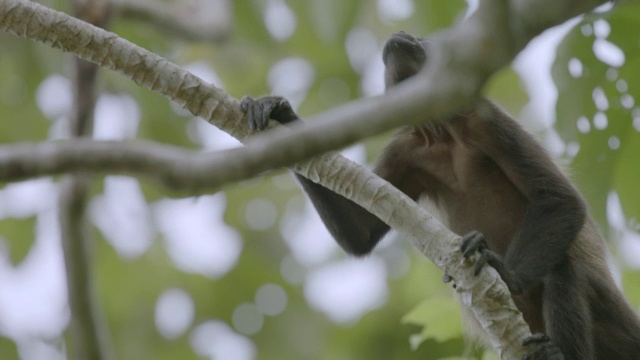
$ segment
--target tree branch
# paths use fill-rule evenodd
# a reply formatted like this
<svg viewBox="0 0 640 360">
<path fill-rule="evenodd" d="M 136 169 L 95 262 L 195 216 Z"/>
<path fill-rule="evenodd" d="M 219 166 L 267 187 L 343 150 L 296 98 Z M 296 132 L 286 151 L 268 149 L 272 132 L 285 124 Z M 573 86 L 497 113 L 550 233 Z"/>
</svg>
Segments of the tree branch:
<svg viewBox="0 0 640 360">
<path fill-rule="evenodd" d="M 68 330 L 70 342 L 70 355 L 72 359 L 102 360 L 109 359 L 111 354 L 108 332 L 96 299 L 93 281 L 93 269 L 90 250 L 93 240 L 86 216 L 86 210 L 90 195 L 91 178 L 86 174 L 72 174 L 61 179 L 59 189 L 59 218 L 61 238 L 65 263 L 68 298 L 71 318 Z M 73 112 L 68 120 L 69 137 L 91 137 L 93 128 L 93 117 L 96 98 L 96 85 L 98 68 L 96 65 L 74 57 L 74 77 L 73 81 L 74 91 Z M 74 0 L 73 5 L 75 15 L 97 26 L 105 27 L 108 22 L 108 0 Z"/>
</svg>

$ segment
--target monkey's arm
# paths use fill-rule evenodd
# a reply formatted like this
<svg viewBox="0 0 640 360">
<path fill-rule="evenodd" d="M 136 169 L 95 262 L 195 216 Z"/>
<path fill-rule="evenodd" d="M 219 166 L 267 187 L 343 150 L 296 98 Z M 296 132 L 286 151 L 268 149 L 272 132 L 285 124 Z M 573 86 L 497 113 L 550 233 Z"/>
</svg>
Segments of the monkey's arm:
<svg viewBox="0 0 640 360">
<path fill-rule="evenodd" d="M 569 248 L 583 226 L 586 218 L 586 207 L 580 195 L 543 148 L 533 137 L 524 130 L 512 119 L 487 100 L 483 100 L 468 120 L 470 143 L 480 149 L 492 159 L 528 201 L 523 221 L 505 256 L 504 264 L 500 264 L 498 259 L 487 260 L 499 270 L 500 265 L 507 274 L 501 274 L 513 293 L 521 293 L 540 280 L 554 268 L 567 259 Z"/>
<path fill-rule="evenodd" d="M 297 174 L 297 178 L 306 192 L 327 228 L 342 248 L 349 253 L 355 255 L 364 255 L 370 252 L 389 229 L 388 225 L 369 212 L 353 202 Z M 248 97 L 242 99 L 241 108 L 247 115 L 247 120 L 252 128 L 260 131 L 267 127 L 269 119 L 273 119 L 282 124 L 287 124 L 300 119 L 292 109 L 288 101 L 280 97 L 272 96 L 266 96 L 254 100 Z M 378 174 L 397 187 L 402 191 L 402 181 L 404 174 L 381 170 L 385 166 L 378 166 Z"/>
</svg>

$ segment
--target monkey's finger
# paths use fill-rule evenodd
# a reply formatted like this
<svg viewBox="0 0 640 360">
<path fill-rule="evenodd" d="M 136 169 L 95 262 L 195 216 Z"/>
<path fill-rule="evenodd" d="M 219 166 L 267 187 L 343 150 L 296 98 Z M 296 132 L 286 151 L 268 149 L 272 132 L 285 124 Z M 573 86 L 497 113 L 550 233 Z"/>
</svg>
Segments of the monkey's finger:
<svg viewBox="0 0 640 360">
<path fill-rule="evenodd" d="M 487 259 L 486 256 L 480 256 L 480 257 L 476 263 L 474 271 L 474 276 L 478 276 L 484 267 L 487 263 Z"/>
<path fill-rule="evenodd" d="M 246 114 L 251 103 L 255 101 L 249 96 L 244 96 L 241 100 L 240 105 L 241 111 Z"/>
<path fill-rule="evenodd" d="M 241 100 L 240 106 L 241 110 L 246 116 L 249 127 L 254 131 L 257 127 L 255 113 L 255 109 L 258 105 L 257 101 L 248 96 L 244 96 Z"/>
<path fill-rule="evenodd" d="M 255 101 L 252 105 L 250 109 L 251 118 L 250 122 L 250 126 L 252 126 L 252 129 L 260 131 L 265 130 L 268 119 L 265 120 L 263 117 L 263 113 L 262 109 L 263 107 L 263 103 L 259 101 Z"/>
<path fill-rule="evenodd" d="M 462 238 L 461 251 L 464 257 L 467 258 L 474 254 L 477 251 L 486 248 L 486 242 L 483 234 L 482 233 L 474 231 L 467 234 Z"/>
<path fill-rule="evenodd" d="M 276 105 L 273 101 L 262 102 L 261 112 L 260 115 L 261 125 L 262 129 L 266 128 L 267 126 L 272 113 Z"/>
<path fill-rule="evenodd" d="M 563 360 L 564 358 L 559 348 L 553 344 L 549 338 L 545 334 L 537 333 L 530 336 L 523 341 L 523 346 L 527 346 L 531 347 L 527 353 L 522 360 L 535 360 L 539 359 L 552 360 Z"/>
<path fill-rule="evenodd" d="M 526 346 L 538 343 L 549 342 L 550 338 L 546 335 L 542 333 L 536 333 L 529 336 L 522 342 L 522 346 Z"/>
</svg>

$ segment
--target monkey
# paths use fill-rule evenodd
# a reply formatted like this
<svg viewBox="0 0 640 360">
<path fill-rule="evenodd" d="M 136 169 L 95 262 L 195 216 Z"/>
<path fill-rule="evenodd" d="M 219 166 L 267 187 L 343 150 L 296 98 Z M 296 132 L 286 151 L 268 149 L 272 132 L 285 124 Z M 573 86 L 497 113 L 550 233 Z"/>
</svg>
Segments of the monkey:
<svg viewBox="0 0 640 360">
<path fill-rule="evenodd" d="M 378 157 L 373 171 L 415 201 L 425 201 L 437 210 L 443 223 L 463 238 L 460 250 L 465 257 L 480 253 L 475 269 L 477 275 L 486 264 L 495 268 L 510 290 L 514 301 L 534 335 L 525 341 L 528 346 L 527 360 L 640 360 L 640 320 L 614 282 L 606 261 L 607 248 L 580 193 L 543 147 L 511 117 L 488 99 L 480 98 L 471 106 L 447 117 L 415 126 L 406 126 L 399 131 Z M 368 254 L 391 228 L 361 206 L 299 175 L 295 175 L 331 234 L 345 251 L 358 257 Z M 383 49 L 386 89 L 391 88 L 419 72 L 429 61 L 429 40 L 398 31 L 387 41 Z M 244 97 L 240 103 L 251 128 L 260 131 L 266 128 L 269 118 L 287 126 L 300 120 L 286 99 L 274 95 L 255 99 Z"/>
</svg>

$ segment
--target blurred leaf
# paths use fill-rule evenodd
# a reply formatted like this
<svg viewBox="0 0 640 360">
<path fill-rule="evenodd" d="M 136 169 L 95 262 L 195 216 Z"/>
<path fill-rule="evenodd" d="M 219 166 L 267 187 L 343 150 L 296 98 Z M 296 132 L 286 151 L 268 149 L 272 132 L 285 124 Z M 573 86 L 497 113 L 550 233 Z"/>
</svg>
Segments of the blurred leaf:
<svg viewBox="0 0 640 360">
<path fill-rule="evenodd" d="M 0 221 L 0 238 L 4 239 L 9 247 L 9 255 L 13 265 L 17 265 L 22 262 L 29 252 L 33 245 L 35 240 L 34 230 L 36 221 L 36 217 L 31 217 L 26 219 L 17 219 L 9 218 Z"/>
<path fill-rule="evenodd" d="M 7 337 L 0 336 L 0 356 L 1 354 L 3 359 L 17 359 L 19 358 L 16 343 L 10 339 L 6 338 Z"/>
<path fill-rule="evenodd" d="M 466 2 L 462 0 L 443 1 L 435 0 L 428 0 L 424 1 L 415 1 L 416 11 L 417 16 L 412 18 L 425 25 L 424 33 L 432 33 L 443 28 L 451 26 L 459 17 L 463 15 L 463 11 L 466 7 Z"/>
<path fill-rule="evenodd" d="M 488 350 L 486 351 L 485 351 L 483 355 L 482 360 L 500 360 L 500 359 L 496 353 L 492 351 Z"/>
<path fill-rule="evenodd" d="M 524 89 L 519 75 L 510 67 L 505 67 L 492 76 L 489 81 L 484 90 L 486 96 L 496 101 L 510 113 L 515 114 L 526 105 L 529 100 L 528 94 Z"/>
<path fill-rule="evenodd" d="M 640 41 L 640 35 L 636 32 L 629 32 L 628 28 L 637 28 L 640 24 L 640 3 L 625 3 L 608 13 L 591 15 L 574 27 L 558 48 L 558 55 L 553 67 L 553 74 L 559 93 L 557 105 L 557 128 L 565 141 L 579 143 L 580 149 L 572 164 L 576 182 L 592 206 L 595 215 L 601 224 L 606 224 L 606 199 L 609 191 L 615 190 L 619 192 L 626 215 L 640 218 L 640 208 L 636 184 L 640 183 L 640 174 L 637 170 L 637 149 L 639 138 L 638 131 L 633 124 L 634 113 L 640 111 L 638 107 L 623 106 L 621 99 L 625 96 L 640 100 L 640 88 L 634 80 L 640 76 L 640 50 L 637 45 Z M 624 50 L 625 63 L 618 68 L 606 64 L 597 58 L 594 52 L 596 39 L 592 34 L 596 21 L 601 28 L 607 25 L 602 20 L 607 21 L 612 29 L 606 40 Z M 604 93 L 608 106 L 602 113 L 607 117 L 607 127 L 597 126 L 594 118 L 598 112 L 595 103 L 598 91 Z M 580 118 L 583 126 L 589 125 L 587 133 L 578 131 L 577 124 Z M 582 68 L 580 77 L 570 74 L 570 64 L 576 72 Z"/>
<path fill-rule="evenodd" d="M 640 284 L 640 271 L 636 270 L 634 271 L 628 271 L 623 274 L 623 288 L 626 296 L 629 301 L 633 306 L 637 310 L 640 306 L 640 286 L 637 285 Z"/>
<path fill-rule="evenodd" d="M 423 326 L 423 329 L 419 336 L 418 341 L 412 343 L 413 346 L 417 346 L 425 340 L 431 338 L 441 342 L 453 339 L 461 336 L 462 332 L 462 327 L 460 311 L 459 307 L 456 301 L 451 298 L 441 297 L 433 297 L 424 301 L 402 318 L 402 323 L 409 323 Z"/>
</svg>

